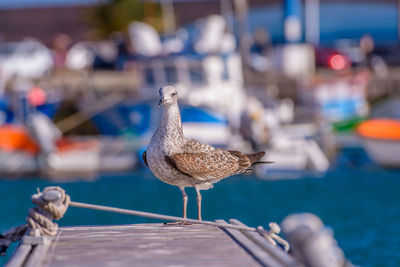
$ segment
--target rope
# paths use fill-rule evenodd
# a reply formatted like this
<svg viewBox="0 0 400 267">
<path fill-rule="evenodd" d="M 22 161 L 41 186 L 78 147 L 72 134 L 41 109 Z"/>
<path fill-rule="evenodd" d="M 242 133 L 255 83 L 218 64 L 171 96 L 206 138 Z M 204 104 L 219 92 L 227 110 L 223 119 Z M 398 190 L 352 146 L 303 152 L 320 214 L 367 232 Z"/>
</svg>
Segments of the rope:
<svg viewBox="0 0 400 267">
<path fill-rule="evenodd" d="M 234 225 L 229 225 L 221 224 L 216 222 L 208 221 L 201 221 L 194 219 L 185 218 L 174 216 L 165 215 L 147 212 L 138 211 L 118 208 L 99 205 L 87 204 L 88 203 L 73 202 L 71 201 L 69 206 L 89 209 L 105 211 L 111 212 L 131 215 L 135 216 L 144 217 L 163 220 L 174 221 L 178 221 L 183 223 L 200 224 L 208 225 L 226 228 L 230 228 L 254 232 L 258 232 L 256 228 L 244 226 Z"/>
<path fill-rule="evenodd" d="M 61 187 L 52 186 L 50 187 L 46 187 L 43 191 L 36 194 L 32 195 L 31 199 L 33 203 L 37 205 L 37 207 L 31 208 L 29 211 L 29 215 L 27 218 L 27 222 L 29 226 L 32 229 L 31 234 L 33 235 L 50 236 L 55 236 L 57 232 L 58 228 L 58 224 L 52 221 L 53 218 L 57 220 L 61 219 L 68 208 L 70 202 L 70 198 Z"/>
</svg>

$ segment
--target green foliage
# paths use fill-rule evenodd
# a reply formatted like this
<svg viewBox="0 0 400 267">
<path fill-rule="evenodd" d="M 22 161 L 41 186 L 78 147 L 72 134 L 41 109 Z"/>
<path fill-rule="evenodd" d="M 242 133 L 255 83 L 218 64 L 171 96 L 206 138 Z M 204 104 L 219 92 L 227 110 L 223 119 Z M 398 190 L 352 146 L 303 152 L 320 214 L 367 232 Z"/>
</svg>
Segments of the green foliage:
<svg viewBox="0 0 400 267">
<path fill-rule="evenodd" d="M 150 3 L 139 0 L 107 0 L 109 1 L 99 2 L 97 5 L 90 9 L 88 16 L 89 23 L 95 28 L 94 37 L 102 39 L 108 38 L 110 34 L 117 31 L 121 32 L 125 32 L 129 24 L 133 21 L 142 21 L 150 24 L 158 30 L 161 28 L 161 13 L 159 4 L 155 3 Z"/>
</svg>

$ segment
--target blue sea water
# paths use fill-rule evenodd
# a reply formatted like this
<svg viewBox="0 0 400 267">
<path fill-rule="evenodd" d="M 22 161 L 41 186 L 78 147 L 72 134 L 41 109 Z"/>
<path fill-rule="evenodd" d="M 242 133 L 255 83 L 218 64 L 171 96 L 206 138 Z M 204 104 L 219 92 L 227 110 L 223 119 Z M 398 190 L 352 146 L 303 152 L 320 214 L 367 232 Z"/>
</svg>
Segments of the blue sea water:
<svg viewBox="0 0 400 267">
<path fill-rule="evenodd" d="M 223 180 L 212 189 L 203 192 L 203 217 L 208 220 L 236 218 L 251 226 L 266 225 L 271 221 L 281 222 L 288 214 L 302 212 L 312 212 L 321 217 L 325 224 L 334 229 L 335 237 L 348 258 L 355 264 L 365 266 L 400 266 L 400 194 L 400 170 L 383 170 L 373 165 L 369 167 L 357 168 L 344 167 L 329 171 L 323 178 L 305 178 L 294 180 L 270 181 L 257 179 L 253 176 L 238 176 Z M 51 185 L 59 185 L 64 188 L 74 201 L 84 202 L 179 216 L 181 215 L 181 195 L 178 188 L 163 183 L 156 179 L 146 170 L 138 170 L 124 175 L 104 175 L 93 181 L 52 182 L 41 179 L 0 180 L 0 232 L 23 223 L 31 205 L 30 196 L 39 188 Z M 59 226 L 84 225 L 125 224 L 145 222 L 155 222 L 155 220 L 70 207 L 64 218 L 59 221 Z M 189 217 L 196 217 L 195 190 L 187 189 L 189 196 Z M 8 259 L 1 258 L 0 265 Z"/>
</svg>

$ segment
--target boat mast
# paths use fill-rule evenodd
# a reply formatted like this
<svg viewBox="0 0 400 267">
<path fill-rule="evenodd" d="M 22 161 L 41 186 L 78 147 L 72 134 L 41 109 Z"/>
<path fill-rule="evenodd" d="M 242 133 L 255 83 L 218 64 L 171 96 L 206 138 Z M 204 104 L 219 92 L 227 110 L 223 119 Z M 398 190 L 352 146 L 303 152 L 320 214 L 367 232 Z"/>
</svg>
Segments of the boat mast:
<svg viewBox="0 0 400 267">
<path fill-rule="evenodd" d="M 175 13 L 173 4 L 173 0 L 162 0 L 160 1 L 161 5 L 162 17 L 164 34 L 169 34 L 173 33 L 176 29 L 175 17 Z"/>
</svg>

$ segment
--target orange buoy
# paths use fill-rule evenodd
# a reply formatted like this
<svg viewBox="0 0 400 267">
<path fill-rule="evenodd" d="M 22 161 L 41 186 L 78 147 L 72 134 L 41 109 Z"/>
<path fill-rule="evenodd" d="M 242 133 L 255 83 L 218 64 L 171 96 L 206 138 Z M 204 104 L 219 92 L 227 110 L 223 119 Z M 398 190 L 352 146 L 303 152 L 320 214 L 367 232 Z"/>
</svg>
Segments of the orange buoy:
<svg viewBox="0 0 400 267">
<path fill-rule="evenodd" d="M 387 140 L 400 140 L 400 120 L 392 119 L 371 119 L 360 124 L 357 129 L 358 134 L 363 137 L 376 139 Z"/>
</svg>

